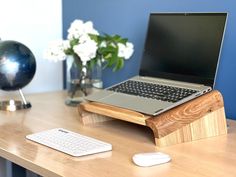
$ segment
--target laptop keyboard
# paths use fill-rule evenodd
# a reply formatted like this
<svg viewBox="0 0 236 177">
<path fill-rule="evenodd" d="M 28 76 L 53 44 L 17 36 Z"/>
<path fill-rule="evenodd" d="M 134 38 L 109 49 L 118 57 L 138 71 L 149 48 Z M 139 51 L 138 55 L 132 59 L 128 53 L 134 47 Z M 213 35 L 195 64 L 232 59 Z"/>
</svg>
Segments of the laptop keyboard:
<svg viewBox="0 0 236 177">
<path fill-rule="evenodd" d="M 169 86 L 143 82 L 138 81 L 128 80 L 128 81 L 121 83 L 108 89 L 108 90 L 132 95 L 143 97 L 154 99 L 171 102 L 173 103 L 178 101 L 198 91 L 190 89 L 175 87 Z"/>
</svg>

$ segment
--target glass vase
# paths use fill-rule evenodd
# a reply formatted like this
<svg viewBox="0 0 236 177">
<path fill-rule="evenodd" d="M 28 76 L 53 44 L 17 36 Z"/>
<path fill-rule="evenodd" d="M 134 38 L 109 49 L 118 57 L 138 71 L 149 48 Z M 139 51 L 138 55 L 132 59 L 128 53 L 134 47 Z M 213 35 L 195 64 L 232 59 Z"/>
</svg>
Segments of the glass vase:
<svg viewBox="0 0 236 177">
<path fill-rule="evenodd" d="M 97 62 L 92 66 L 94 67 L 90 67 L 85 63 L 83 64 L 78 62 L 79 58 L 72 57 L 68 57 L 66 61 L 67 72 L 66 75 L 66 80 L 67 86 L 66 84 L 67 92 L 67 97 L 65 101 L 66 104 L 70 106 L 76 106 L 82 102 L 85 101 L 84 97 L 102 88 L 102 77 L 101 79 L 102 73 L 102 69 L 101 62 Z"/>
<path fill-rule="evenodd" d="M 97 87 L 97 89 L 101 89 L 103 88 L 102 75 L 102 64 L 101 60 L 97 60 L 93 67 L 92 66 L 91 71 L 92 87 L 94 88 L 94 92 Z"/>
</svg>

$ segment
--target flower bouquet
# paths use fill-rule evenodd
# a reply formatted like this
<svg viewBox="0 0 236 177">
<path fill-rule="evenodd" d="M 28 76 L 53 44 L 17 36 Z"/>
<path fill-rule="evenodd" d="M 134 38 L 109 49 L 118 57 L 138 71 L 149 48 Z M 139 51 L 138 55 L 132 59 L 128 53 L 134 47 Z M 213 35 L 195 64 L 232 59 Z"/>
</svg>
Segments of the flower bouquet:
<svg viewBox="0 0 236 177">
<path fill-rule="evenodd" d="M 67 59 L 72 58 L 67 56 L 72 56 L 73 60 L 66 69 L 73 66 L 78 72 L 78 77 L 69 82 L 74 82 L 74 91 L 71 91 L 72 97 L 74 97 L 76 90 L 81 90 L 86 96 L 87 92 L 88 84 L 93 84 L 90 72 L 99 64 L 102 69 L 109 67 L 116 71 L 121 69 L 124 65 L 124 61 L 128 59 L 132 56 L 134 50 L 133 43 L 129 42 L 127 38 L 123 38 L 118 35 L 99 34 L 99 32 L 93 27 L 93 23 L 90 21 L 84 22 L 81 20 L 75 19 L 71 24 L 68 30 L 68 35 L 66 40 L 57 40 L 50 42 L 47 48 L 44 53 L 44 58 L 54 61 L 59 61 Z"/>
</svg>

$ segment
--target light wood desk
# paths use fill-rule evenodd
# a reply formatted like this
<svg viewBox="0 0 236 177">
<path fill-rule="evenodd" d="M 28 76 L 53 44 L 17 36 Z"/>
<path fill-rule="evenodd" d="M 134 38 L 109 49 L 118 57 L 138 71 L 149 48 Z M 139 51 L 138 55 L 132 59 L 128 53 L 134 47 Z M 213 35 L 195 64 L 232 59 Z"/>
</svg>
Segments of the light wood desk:
<svg viewBox="0 0 236 177">
<path fill-rule="evenodd" d="M 236 176 L 236 121 L 228 121 L 229 125 L 228 135 L 225 135 L 187 143 L 175 145 L 163 148 L 156 147 L 153 138 L 149 135 L 153 132 L 142 126 L 116 120 L 89 126 L 83 126 L 79 123 L 77 109 L 64 105 L 65 95 L 61 92 L 53 93 L 37 94 L 26 97 L 31 102 L 33 107 L 28 110 L 23 110 L 15 112 L 6 112 L 0 111 L 0 156 L 36 173 L 46 177 L 55 177 L 59 176 L 74 177 L 140 177 L 155 177 L 159 176 L 166 177 L 197 177 L 201 176 L 208 177 L 219 177 L 224 176 L 231 177 Z M 109 142 L 113 145 L 113 151 L 84 157 L 72 157 L 44 146 L 35 143 L 25 139 L 25 135 L 57 127 L 61 127 Z M 135 153 L 150 151 L 161 151 L 167 153 L 172 157 L 172 161 L 166 164 L 145 168 L 139 167 L 134 165 L 131 159 Z"/>
</svg>

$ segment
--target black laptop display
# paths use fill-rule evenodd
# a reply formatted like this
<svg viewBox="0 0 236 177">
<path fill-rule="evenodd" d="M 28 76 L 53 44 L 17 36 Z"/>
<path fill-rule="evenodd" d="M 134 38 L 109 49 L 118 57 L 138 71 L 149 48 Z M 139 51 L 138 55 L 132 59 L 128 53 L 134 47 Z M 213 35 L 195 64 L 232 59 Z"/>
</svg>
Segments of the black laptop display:
<svg viewBox="0 0 236 177">
<path fill-rule="evenodd" d="M 209 86 L 213 87 L 215 74 L 217 66 L 226 19 L 227 13 L 175 13 L 177 14 L 169 13 L 164 13 L 162 14 L 151 14 L 150 17 L 149 24 L 141 67 L 140 70 L 140 75 L 147 76 L 157 77 L 176 80 L 180 80 L 188 82 L 202 83 Z"/>
</svg>

